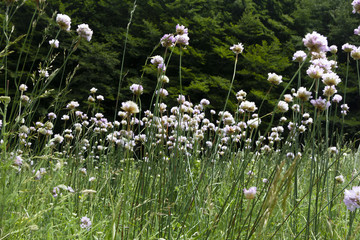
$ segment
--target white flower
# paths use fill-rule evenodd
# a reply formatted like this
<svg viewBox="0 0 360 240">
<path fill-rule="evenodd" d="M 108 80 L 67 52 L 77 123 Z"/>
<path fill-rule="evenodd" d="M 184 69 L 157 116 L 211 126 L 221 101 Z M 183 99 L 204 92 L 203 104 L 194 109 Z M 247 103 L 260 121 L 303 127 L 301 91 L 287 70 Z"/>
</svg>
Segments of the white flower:
<svg viewBox="0 0 360 240">
<path fill-rule="evenodd" d="M 345 180 L 343 176 L 344 175 L 340 175 L 335 177 L 336 182 L 342 184 L 340 183 L 344 183 Z"/>
<path fill-rule="evenodd" d="M 230 46 L 230 50 L 232 50 L 235 54 L 239 54 L 243 52 L 244 48 L 242 43 L 237 43 L 239 44 L 234 44 L 231 48 Z"/>
<path fill-rule="evenodd" d="M 27 91 L 28 87 L 24 84 L 22 84 L 19 86 L 19 90 L 23 92 L 26 91 Z"/>
<path fill-rule="evenodd" d="M 253 112 L 257 110 L 257 108 L 255 104 L 255 102 L 245 101 L 243 101 L 240 105 L 240 109 L 241 109 L 248 112 Z"/>
<path fill-rule="evenodd" d="M 282 81 L 282 76 L 278 75 L 274 73 L 268 73 L 268 78 L 267 80 L 271 83 L 275 85 L 279 85 Z"/>
<path fill-rule="evenodd" d="M 298 51 L 294 53 L 292 60 L 296 62 L 302 62 L 306 59 L 307 55 L 304 51 Z"/>
<path fill-rule="evenodd" d="M 341 81 L 339 77 L 336 73 L 332 72 L 330 73 L 326 73 L 322 75 L 322 81 L 325 85 L 330 86 L 335 85 L 335 86 L 339 84 Z"/>
<path fill-rule="evenodd" d="M 279 111 L 282 112 L 287 112 L 289 109 L 288 103 L 284 101 L 279 101 L 278 106 L 277 106 Z"/>
<path fill-rule="evenodd" d="M 122 106 L 121 108 L 125 111 L 129 113 L 133 113 L 132 114 L 140 112 L 139 111 L 139 109 L 136 103 L 132 101 L 122 102 Z"/>
<path fill-rule="evenodd" d="M 50 46 L 52 46 L 54 48 L 58 48 L 59 46 L 59 41 L 57 39 L 53 39 L 49 41 Z"/>
<path fill-rule="evenodd" d="M 93 31 L 89 28 L 88 24 L 83 24 L 85 23 L 78 25 L 77 32 L 81 38 L 85 38 L 88 41 L 90 41 L 92 37 L 93 33 Z"/>
<path fill-rule="evenodd" d="M 71 25 L 71 21 L 70 17 L 64 14 L 57 14 L 56 21 L 62 30 L 70 31 Z"/>
<path fill-rule="evenodd" d="M 157 66 L 164 63 L 164 62 L 163 58 L 159 55 L 157 55 L 152 57 L 151 58 L 151 63 L 156 66 Z"/>
</svg>

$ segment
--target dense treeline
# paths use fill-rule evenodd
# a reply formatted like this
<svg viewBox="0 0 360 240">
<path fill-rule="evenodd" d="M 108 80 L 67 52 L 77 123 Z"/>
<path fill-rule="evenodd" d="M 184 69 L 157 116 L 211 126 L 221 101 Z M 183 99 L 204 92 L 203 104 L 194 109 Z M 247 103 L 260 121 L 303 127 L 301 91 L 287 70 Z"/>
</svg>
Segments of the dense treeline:
<svg viewBox="0 0 360 240">
<path fill-rule="evenodd" d="M 30 40 L 33 47 L 24 50 L 30 54 L 22 57 L 26 64 L 23 70 L 28 72 L 34 59 L 37 67 L 48 50 L 47 42 L 56 36 L 58 31 L 54 18 L 56 12 L 69 15 L 72 20 L 72 33 L 61 32 L 58 38 L 60 42 L 59 54 L 53 65 L 60 65 L 63 61 L 62 57 L 68 50 L 76 33 L 76 25 L 86 22 L 94 32 L 91 42 L 82 41 L 78 48 L 67 63 L 65 75 L 79 64 L 77 72 L 70 86 L 71 91 L 61 99 L 64 103 L 72 99 L 86 103 L 90 87 L 97 87 L 106 100 L 102 106 L 106 112 L 113 112 L 119 79 L 121 78 L 121 100 L 132 98 L 129 87 L 132 83 L 140 83 L 144 86 L 143 107 L 147 108 L 156 80 L 156 69 L 148 62 L 145 66 L 146 58 L 152 55 L 163 55 L 164 50 L 159 44 L 159 39 L 166 33 L 175 32 L 175 25 L 179 23 L 189 28 L 190 45 L 184 51 L 182 61 L 182 80 L 184 93 L 195 103 L 204 98 L 208 98 L 214 108 L 221 109 L 226 94 L 230 84 L 235 56 L 228 48 L 235 43 L 242 42 L 246 48 L 239 60 L 239 65 L 234 85 L 234 93 L 243 88 L 248 94 L 248 98 L 259 103 L 270 86 L 266 81 L 268 72 L 274 72 L 283 76 L 286 83 L 297 70 L 297 65 L 291 61 L 292 54 L 297 50 L 305 50 L 301 40 L 307 32 L 316 31 L 328 37 L 329 45 L 335 45 L 339 48 L 338 57 L 340 62 L 338 72 L 341 77 L 345 79 L 345 69 L 346 55 L 341 50 L 341 46 L 347 42 L 354 44 L 360 43 L 358 37 L 353 34 L 353 30 L 360 23 L 359 18 L 351 13 L 351 5 L 339 0 L 217 0 L 174 0 L 170 1 L 152 0 L 135 2 L 127 0 L 79 0 L 73 1 L 47 0 L 44 10 L 38 9 L 35 17 L 37 24 L 31 23 Z M 26 1 L 23 7 L 19 8 L 11 19 L 11 23 L 15 26 L 13 37 L 26 33 L 36 8 L 36 1 Z M 360 109 L 357 105 L 359 101 L 355 62 L 351 64 L 348 96 L 351 113 L 347 118 L 352 134 L 357 130 L 353 127 L 359 122 L 356 116 Z M 166 101 L 170 105 L 175 103 L 179 90 L 179 50 L 175 49 L 166 71 L 171 83 L 166 87 L 170 94 Z M 15 53 L 9 56 L 9 69 L 15 69 L 21 44 L 12 47 Z M 269 99 L 276 99 L 283 89 L 280 85 L 273 90 Z M 124 61 L 122 61 L 127 26 L 130 26 Z M 234 109 L 237 103 L 234 94 L 228 107 Z M 305 86 L 310 85 L 310 80 L 303 74 L 303 82 Z M 59 82 L 55 80 L 52 84 L 56 94 Z M 4 18 L 5 4 L 2 2 L 2 21 Z M 134 10 L 131 25 L 129 25 L 130 12 Z M 275 102 L 270 100 L 263 107 L 269 107 Z M 43 42 L 42 49 L 38 52 L 39 42 Z M 120 74 L 121 64 L 125 67 L 121 77 Z M 5 48 L 3 36 L 1 42 L 1 49 Z M 15 78 L 18 73 L 12 72 L 10 77 Z M 10 81 L 10 90 L 15 87 Z M 44 109 L 50 107 L 43 102 Z M 3 80 L 0 84 L 4 92 Z"/>
</svg>

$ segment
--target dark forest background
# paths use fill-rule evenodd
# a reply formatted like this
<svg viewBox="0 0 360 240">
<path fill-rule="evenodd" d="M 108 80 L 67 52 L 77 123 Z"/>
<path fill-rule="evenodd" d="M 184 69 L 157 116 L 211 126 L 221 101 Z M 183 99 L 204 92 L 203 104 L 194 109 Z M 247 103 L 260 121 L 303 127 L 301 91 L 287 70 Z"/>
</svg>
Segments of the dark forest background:
<svg viewBox="0 0 360 240">
<path fill-rule="evenodd" d="M 55 13 L 68 14 L 72 20 L 72 33 L 62 31 L 58 38 L 60 42 L 59 55 L 53 66 L 60 66 L 63 61 L 63 57 L 76 35 L 77 24 L 87 23 L 94 32 L 91 42 L 83 41 L 67 63 L 66 71 L 70 72 L 79 64 L 76 74 L 70 86 L 71 91 L 59 101 L 65 103 L 71 100 L 78 100 L 83 107 L 89 95 L 89 88 L 94 87 L 99 89 L 98 93 L 104 95 L 105 99 L 102 109 L 109 117 L 113 113 L 122 63 L 124 67 L 120 101 L 131 99 L 132 95 L 128 87 L 135 82 L 144 85 L 144 94 L 142 98 L 143 108 L 147 108 L 156 82 L 156 69 L 145 60 L 152 55 L 162 55 L 165 49 L 158 45 L 160 38 L 166 33 L 174 33 L 176 24 L 185 25 L 189 30 L 190 44 L 184 52 L 182 60 L 182 72 L 184 92 L 192 102 L 197 103 L 203 98 L 209 99 L 212 107 L 218 110 L 222 109 L 231 80 L 235 55 L 229 50 L 230 46 L 239 42 L 244 44 L 245 50 L 239 62 L 229 109 L 234 110 L 236 103 L 235 93 L 241 89 L 248 93 L 248 99 L 259 104 L 270 86 L 266 81 L 268 72 L 274 72 L 283 76 L 285 82 L 289 81 L 299 66 L 291 61 L 293 53 L 298 50 L 306 50 L 301 40 L 307 32 L 316 31 L 326 36 L 330 45 L 336 45 L 339 50 L 337 57 L 339 67 L 337 71 L 343 82 L 345 78 L 346 62 L 346 54 L 340 49 L 344 43 L 359 44 L 360 37 L 353 34 L 353 30 L 360 24 L 360 17 L 352 13 L 351 1 L 337 0 L 151 0 L 137 1 L 130 28 L 124 62 L 122 62 L 126 32 L 131 12 L 134 8 L 134 1 L 122 0 L 47 0 L 45 9 L 37 19 L 36 24 L 30 24 L 36 5 L 36 1 L 26 1 L 11 19 L 11 25 L 15 26 L 13 38 L 27 32 L 31 26 L 31 47 L 25 49 L 29 57 L 25 60 L 28 64 L 24 71 L 34 62 L 40 63 L 49 50 L 48 41 L 54 38 L 58 30 L 55 20 Z M 360 109 L 356 68 L 356 63 L 351 61 L 347 102 L 350 107 L 350 112 L 346 119 L 346 131 L 352 135 L 356 134 L 360 129 Z M 166 73 L 170 80 L 166 88 L 170 92 L 165 102 L 170 106 L 174 104 L 179 93 L 179 51 L 175 49 Z M 15 69 L 22 41 L 10 48 L 15 53 L 8 56 L 10 74 L 10 94 L 16 90 L 11 81 L 18 74 Z M 284 83 L 274 89 L 264 107 L 272 108 L 284 86 Z M 305 76 L 306 64 L 302 76 L 303 86 L 310 86 L 312 80 Z M 0 18 L 3 22 L 6 5 L 2 1 Z M 60 80 L 55 79 L 50 87 L 54 88 L 54 97 Z M 48 110 L 47 101 L 43 101 L 40 108 L 45 114 Z M 344 83 L 338 86 L 339 94 L 343 93 Z M 0 80 L 0 90 L 4 92 L 3 80 Z M 4 41 L 2 37 L 0 48 L 4 49 Z M 38 53 L 38 45 L 43 41 L 43 45 Z"/>
</svg>

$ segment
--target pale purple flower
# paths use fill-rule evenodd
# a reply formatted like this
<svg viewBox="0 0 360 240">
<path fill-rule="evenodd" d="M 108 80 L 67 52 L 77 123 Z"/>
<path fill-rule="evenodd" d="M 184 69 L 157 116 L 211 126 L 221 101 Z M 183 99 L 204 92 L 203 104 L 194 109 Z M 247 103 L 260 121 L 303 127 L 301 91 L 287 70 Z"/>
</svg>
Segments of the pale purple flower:
<svg viewBox="0 0 360 240">
<path fill-rule="evenodd" d="M 320 96 L 319 98 L 315 100 L 316 99 L 314 99 L 310 101 L 313 106 L 318 109 L 322 111 L 326 109 L 331 105 L 330 101 L 326 101 L 326 99 L 322 99 Z"/>
<path fill-rule="evenodd" d="M 340 103 L 342 100 L 342 96 L 338 94 L 335 94 L 332 99 L 332 101 L 336 103 Z"/>
<path fill-rule="evenodd" d="M 49 45 L 54 48 L 58 48 L 59 46 L 59 41 L 57 39 L 53 39 L 49 41 Z"/>
<path fill-rule="evenodd" d="M 309 91 L 307 91 L 305 87 L 301 87 L 296 91 L 298 92 L 294 93 L 294 96 L 304 101 L 308 101 L 311 97 L 312 93 Z"/>
<path fill-rule="evenodd" d="M 322 75 L 322 81 L 325 85 L 330 86 L 337 86 L 341 81 L 341 80 L 337 74 L 333 72 L 329 73 L 326 73 Z"/>
<path fill-rule="evenodd" d="M 164 47 L 173 47 L 175 44 L 175 40 L 176 42 L 174 35 L 172 34 L 165 34 L 160 40 L 161 45 Z"/>
<path fill-rule="evenodd" d="M 50 120 L 56 119 L 56 117 L 57 117 L 55 113 L 51 112 L 49 113 L 47 114 L 49 115 L 47 115 Z"/>
<path fill-rule="evenodd" d="M 349 113 L 349 108 L 347 104 L 342 104 L 341 107 L 342 111 L 341 112 L 342 115 L 347 115 L 348 111 Z"/>
<path fill-rule="evenodd" d="M 20 167 L 23 163 L 23 158 L 22 160 L 21 156 L 16 156 L 14 160 L 14 164 Z"/>
<path fill-rule="evenodd" d="M 70 31 L 71 25 L 71 21 L 70 17 L 64 14 L 57 14 L 56 21 L 62 30 Z"/>
<path fill-rule="evenodd" d="M 356 35 L 360 35 L 360 26 L 357 27 L 359 28 L 354 29 L 354 34 Z"/>
<path fill-rule="evenodd" d="M 184 35 L 176 35 L 175 38 L 177 44 L 181 45 L 185 45 L 185 46 L 189 45 L 189 41 L 190 39 L 187 34 L 182 34 Z"/>
<path fill-rule="evenodd" d="M 235 54 L 239 54 L 242 53 L 244 48 L 242 43 L 237 43 L 239 44 L 234 44 L 231 48 L 230 46 L 230 50 L 232 50 Z"/>
<path fill-rule="evenodd" d="M 177 24 L 176 27 L 176 34 L 182 35 L 187 34 L 188 34 L 188 28 L 187 28 L 183 25 L 181 25 Z"/>
<path fill-rule="evenodd" d="M 88 24 L 83 23 L 83 24 L 78 25 L 77 32 L 81 38 L 83 38 L 87 40 L 88 41 L 90 41 L 92 37 L 93 33 L 94 32 L 90 29 Z"/>
<path fill-rule="evenodd" d="M 356 186 L 349 190 L 345 189 L 344 196 L 344 200 L 343 200 L 348 210 L 353 211 L 358 208 L 360 208 L 360 186 Z"/>
<path fill-rule="evenodd" d="M 92 223 L 90 219 L 86 216 L 84 217 L 82 217 L 80 221 L 81 221 L 80 227 L 83 228 L 84 228 L 88 230 L 91 228 Z"/>
<path fill-rule="evenodd" d="M 53 198 L 54 196 L 56 198 L 60 192 L 60 191 L 59 187 L 54 187 L 52 191 Z"/>
<path fill-rule="evenodd" d="M 355 60 L 359 60 L 360 58 L 360 47 L 354 47 L 350 54 L 353 59 Z"/>
<path fill-rule="evenodd" d="M 67 104 L 66 108 L 71 110 L 72 109 L 76 109 L 74 108 L 79 107 L 79 103 L 76 101 L 71 101 L 71 102 Z"/>
<path fill-rule="evenodd" d="M 159 64 L 163 64 L 164 63 L 164 59 L 159 55 L 157 55 L 152 57 L 151 56 L 151 61 L 150 61 L 153 65 L 158 66 Z"/>
<path fill-rule="evenodd" d="M 342 46 L 342 50 L 345 52 L 350 52 L 355 48 L 357 48 L 353 45 L 348 43 L 346 43 Z"/>
<path fill-rule="evenodd" d="M 336 93 L 337 93 L 337 91 L 334 85 L 330 86 L 325 86 L 325 88 L 323 90 L 323 95 L 327 97 L 330 97 Z"/>
<path fill-rule="evenodd" d="M 133 84 L 130 86 L 130 90 L 134 93 L 133 94 L 137 95 L 141 95 L 143 92 L 143 86 L 138 84 Z"/>
<path fill-rule="evenodd" d="M 324 52 L 328 51 L 328 43 L 327 38 L 320 34 L 314 31 L 314 32 L 306 34 L 305 38 L 303 38 L 303 42 L 306 47 L 312 52 Z"/>
<path fill-rule="evenodd" d="M 210 101 L 206 99 L 202 99 L 200 102 L 201 105 L 206 106 L 210 104 Z"/>
<path fill-rule="evenodd" d="M 353 10 L 352 12 L 355 14 L 356 13 L 360 13 L 360 0 L 355 0 L 352 2 Z"/>
<path fill-rule="evenodd" d="M 310 66 L 307 70 L 306 72 L 310 78 L 317 79 L 321 77 L 324 72 L 323 68 L 320 67 L 315 65 L 310 65 Z"/>
<path fill-rule="evenodd" d="M 306 59 L 307 55 L 305 52 L 300 50 L 300 51 L 295 52 L 293 56 L 292 60 L 296 62 L 302 62 Z"/>
<path fill-rule="evenodd" d="M 159 71 L 165 72 L 166 71 L 166 67 L 165 63 L 160 63 L 157 67 Z"/>
<path fill-rule="evenodd" d="M 255 187 L 251 187 L 247 190 L 245 187 L 243 191 L 244 193 L 244 195 L 246 199 L 254 199 L 256 195 L 256 192 L 257 188 Z"/>
</svg>

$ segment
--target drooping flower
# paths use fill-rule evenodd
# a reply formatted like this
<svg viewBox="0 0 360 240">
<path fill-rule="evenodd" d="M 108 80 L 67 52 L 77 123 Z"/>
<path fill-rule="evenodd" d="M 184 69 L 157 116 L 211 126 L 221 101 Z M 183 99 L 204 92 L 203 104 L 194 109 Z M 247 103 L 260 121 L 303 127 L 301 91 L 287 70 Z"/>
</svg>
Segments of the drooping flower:
<svg viewBox="0 0 360 240">
<path fill-rule="evenodd" d="M 267 79 L 271 84 L 278 85 L 282 82 L 282 76 L 278 75 L 274 73 L 268 73 L 268 79 Z"/>
<path fill-rule="evenodd" d="M 230 46 L 230 50 L 232 50 L 235 54 L 239 54 L 243 52 L 244 48 L 242 43 L 237 43 L 239 44 L 234 44 L 231 48 Z"/>
<path fill-rule="evenodd" d="M 330 101 L 326 101 L 326 99 L 322 99 L 320 96 L 319 98 L 315 100 L 316 99 L 314 99 L 309 102 L 316 108 L 322 111 L 326 109 L 331 105 Z"/>
<path fill-rule="evenodd" d="M 300 51 L 295 52 L 292 59 L 295 62 L 302 62 L 306 59 L 307 55 L 305 52 L 300 50 Z"/>
<path fill-rule="evenodd" d="M 246 199 L 254 199 L 256 195 L 256 192 L 257 188 L 255 187 L 251 187 L 247 190 L 245 187 L 243 191 L 244 191 L 244 195 Z"/>
<path fill-rule="evenodd" d="M 312 52 L 324 52 L 328 51 L 328 43 L 327 38 L 320 34 L 314 31 L 311 33 L 309 33 L 305 35 L 305 38 L 303 38 L 303 42 L 306 47 Z"/>
<path fill-rule="evenodd" d="M 344 196 L 344 200 L 343 200 L 348 210 L 353 211 L 358 208 L 360 208 L 360 186 L 356 186 L 349 190 L 345 189 Z"/>
<path fill-rule="evenodd" d="M 50 47 L 51 46 L 54 48 L 58 48 L 59 46 L 59 41 L 56 39 L 51 39 L 53 40 L 49 40 Z"/>
<path fill-rule="evenodd" d="M 78 33 L 80 37 L 85 39 L 89 42 L 91 40 L 93 33 L 94 32 L 90 29 L 88 24 L 83 23 L 83 24 L 78 25 L 77 32 Z"/>
<path fill-rule="evenodd" d="M 62 30 L 70 31 L 71 25 L 71 19 L 68 15 L 62 14 L 57 14 L 56 21 L 58 25 L 59 25 Z"/>
</svg>

